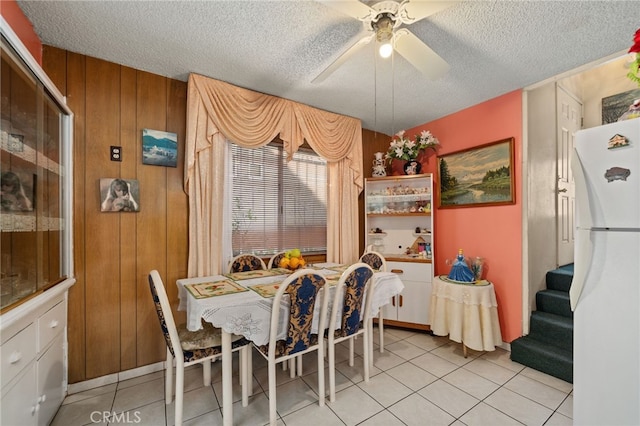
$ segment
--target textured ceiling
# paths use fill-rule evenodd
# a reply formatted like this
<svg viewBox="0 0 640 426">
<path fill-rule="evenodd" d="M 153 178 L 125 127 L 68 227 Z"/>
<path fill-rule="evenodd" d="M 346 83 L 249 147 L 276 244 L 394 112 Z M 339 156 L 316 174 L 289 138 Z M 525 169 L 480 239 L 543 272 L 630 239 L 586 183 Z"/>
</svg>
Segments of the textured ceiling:
<svg viewBox="0 0 640 426">
<path fill-rule="evenodd" d="M 437 81 L 430 81 L 398 55 L 385 61 L 376 56 L 374 42 L 367 45 L 322 83 L 312 85 L 311 80 L 362 35 L 363 24 L 316 1 L 17 1 L 43 43 L 176 79 L 186 81 L 190 73 L 197 73 L 237 85 L 361 119 L 363 127 L 389 134 L 427 122 L 514 90 L 533 84 L 583 65 L 627 50 L 640 23 L 640 1 L 464 1 L 407 27 L 451 65 L 450 71 Z"/>
</svg>

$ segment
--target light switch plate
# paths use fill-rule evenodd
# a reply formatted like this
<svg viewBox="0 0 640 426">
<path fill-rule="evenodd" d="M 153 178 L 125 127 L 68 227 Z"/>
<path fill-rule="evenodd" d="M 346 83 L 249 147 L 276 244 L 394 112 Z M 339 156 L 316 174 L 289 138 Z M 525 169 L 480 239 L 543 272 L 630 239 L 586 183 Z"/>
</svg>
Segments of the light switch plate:
<svg viewBox="0 0 640 426">
<path fill-rule="evenodd" d="M 122 148 L 119 146 L 111 146 L 110 149 L 110 157 L 111 161 L 122 161 Z"/>
</svg>

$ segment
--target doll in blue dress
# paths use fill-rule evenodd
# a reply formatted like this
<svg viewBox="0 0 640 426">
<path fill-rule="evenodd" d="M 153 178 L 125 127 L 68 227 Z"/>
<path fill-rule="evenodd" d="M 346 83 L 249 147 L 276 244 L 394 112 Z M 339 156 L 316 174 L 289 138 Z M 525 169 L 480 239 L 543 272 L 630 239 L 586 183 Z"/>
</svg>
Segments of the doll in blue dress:
<svg viewBox="0 0 640 426">
<path fill-rule="evenodd" d="M 472 282 L 476 280 L 474 274 L 468 266 L 464 259 L 463 250 L 459 249 L 457 257 L 454 263 L 448 276 L 448 278 L 455 281 L 466 282 Z"/>
</svg>

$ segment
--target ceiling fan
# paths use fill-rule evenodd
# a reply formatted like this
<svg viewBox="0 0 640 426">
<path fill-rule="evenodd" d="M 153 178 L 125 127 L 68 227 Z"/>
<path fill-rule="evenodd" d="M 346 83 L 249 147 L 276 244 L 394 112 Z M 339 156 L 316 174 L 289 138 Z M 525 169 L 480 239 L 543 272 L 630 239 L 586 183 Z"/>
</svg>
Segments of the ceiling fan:
<svg viewBox="0 0 640 426">
<path fill-rule="evenodd" d="M 442 58 L 406 28 L 399 28 L 402 24 L 409 25 L 453 5 L 456 1 L 431 1 L 405 0 L 400 2 L 392 1 L 383 1 L 369 6 L 357 0 L 340 1 L 330 0 L 315 0 L 363 22 L 365 29 L 365 35 L 358 40 L 316 77 L 311 82 L 318 83 L 323 81 L 346 61 L 358 50 L 375 38 L 380 45 L 380 55 L 387 58 L 394 50 L 430 79 L 434 80 L 445 74 L 450 68 L 446 61 Z"/>
</svg>

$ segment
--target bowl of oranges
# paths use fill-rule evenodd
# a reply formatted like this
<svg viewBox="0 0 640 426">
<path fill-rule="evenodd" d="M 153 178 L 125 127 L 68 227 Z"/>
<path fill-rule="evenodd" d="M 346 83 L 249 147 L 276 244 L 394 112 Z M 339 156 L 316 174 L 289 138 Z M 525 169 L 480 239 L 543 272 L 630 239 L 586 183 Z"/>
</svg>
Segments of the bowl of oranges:
<svg viewBox="0 0 640 426">
<path fill-rule="evenodd" d="M 299 249 L 292 249 L 286 251 L 283 256 L 278 265 L 281 268 L 285 268 L 291 270 L 296 270 L 303 267 L 307 264 L 303 258 Z"/>
</svg>

